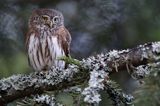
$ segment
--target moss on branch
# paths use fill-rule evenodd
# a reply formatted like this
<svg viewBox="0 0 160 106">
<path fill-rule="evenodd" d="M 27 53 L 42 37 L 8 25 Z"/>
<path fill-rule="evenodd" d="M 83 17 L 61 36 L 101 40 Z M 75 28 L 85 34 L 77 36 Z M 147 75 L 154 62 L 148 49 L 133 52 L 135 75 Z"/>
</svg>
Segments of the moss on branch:
<svg viewBox="0 0 160 106">
<path fill-rule="evenodd" d="M 158 62 L 160 58 L 160 42 L 155 42 L 153 43 L 149 43 L 142 45 L 140 45 L 134 48 L 125 50 L 114 50 L 107 53 L 101 54 L 99 54 L 95 56 L 91 56 L 81 61 L 70 58 L 61 58 L 68 63 L 70 63 L 67 69 L 61 69 L 53 67 L 52 69 L 46 72 L 35 72 L 31 73 L 28 75 L 14 75 L 10 77 L 6 78 L 0 80 L 0 104 L 6 104 L 13 101 L 23 97 L 32 95 L 37 94 L 41 94 L 45 92 L 43 91 L 49 91 L 60 90 L 64 89 L 84 83 L 85 81 L 89 81 L 93 87 L 92 82 L 93 80 L 90 80 L 93 74 L 95 77 L 94 71 L 98 73 L 99 76 L 101 71 L 104 74 L 109 78 L 109 75 L 118 71 L 121 71 L 125 69 L 129 69 L 133 71 L 134 71 L 132 67 L 136 67 L 150 63 Z M 108 79 L 102 76 L 102 80 L 95 80 L 96 81 L 100 81 L 96 84 L 99 85 L 98 83 L 103 83 L 103 82 Z M 103 90 L 105 89 L 101 89 L 99 90 Z M 98 89 L 97 92 L 99 91 Z"/>
</svg>

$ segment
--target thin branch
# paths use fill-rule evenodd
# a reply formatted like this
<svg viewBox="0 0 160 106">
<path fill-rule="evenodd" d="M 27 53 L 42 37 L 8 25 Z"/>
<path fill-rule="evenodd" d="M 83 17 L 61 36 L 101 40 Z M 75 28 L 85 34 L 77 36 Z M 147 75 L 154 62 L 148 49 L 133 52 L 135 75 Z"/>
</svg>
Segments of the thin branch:
<svg viewBox="0 0 160 106">
<path fill-rule="evenodd" d="M 123 93 L 121 89 L 117 89 L 119 88 L 117 87 L 116 83 L 109 80 L 107 82 L 106 80 L 104 84 L 105 86 L 105 90 L 109 96 L 109 97 L 112 101 L 114 106 L 120 106 L 121 103 L 124 103 L 125 106 L 127 106 L 133 101 L 134 97 L 130 95 L 126 95 L 128 94 Z"/>
<path fill-rule="evenodd" d="M 154 43 L 148 43 L 131 49 L 123 50 L 120 51 L 114 50 L 104 54 L 100 54 L 95 56 L 92 56 L 88 58 L 81 61 L 79 61 L 80 65 L 74 65 L 74 61 L 67 69 L 61 69 L 55 68 L 53 67 L 50 71 L 44 72 L 35 72 L 28 75 L 14 75 L 10 77 L 6 78 L 0 80 L 0 104 L 6 104 L 11 102 L 17 99 L 36 94 L 41 94 L 45 92 L 46 91 L 51 91 L 65 89 L 69 87 L 75 86 L 83 83 L 84 81 L 89 80 L 90 71 L 92 71 L 92 69 L 97 69 L 97 71 L 101 69 L 105 70 L 109 74 L 113 73 L 117 71 L 122 71 L 126 69 L 126 66 L 129 66 L 128 68 L 132 68 L 130 66 L 132 66 L 136 67 L 142 65 L 146 65 L 146 64 L 155 62 L 159 61 L 160 57 L 160 42 L 156 42 Z"/>
</svg>

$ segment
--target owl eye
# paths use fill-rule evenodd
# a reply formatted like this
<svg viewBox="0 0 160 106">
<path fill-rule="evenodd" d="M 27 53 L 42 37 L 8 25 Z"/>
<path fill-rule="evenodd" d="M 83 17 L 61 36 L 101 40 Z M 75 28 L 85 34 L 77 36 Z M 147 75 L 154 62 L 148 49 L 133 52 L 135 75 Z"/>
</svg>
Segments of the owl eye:
<svg viewBox="0 0 160 106">
<path fill-rule="evenodd" d="M 60 19 L 58 18 L 60 17 L 56 16 L 53 18 L 53 22 L 56 23 L 58 23 Z"/>
<path fill-rule="evenodd" d="M 42 19 L 44 20 L 48 20 L 49 18 L 50 17 L 46 15 L 42 15 Z"/>
</svg>

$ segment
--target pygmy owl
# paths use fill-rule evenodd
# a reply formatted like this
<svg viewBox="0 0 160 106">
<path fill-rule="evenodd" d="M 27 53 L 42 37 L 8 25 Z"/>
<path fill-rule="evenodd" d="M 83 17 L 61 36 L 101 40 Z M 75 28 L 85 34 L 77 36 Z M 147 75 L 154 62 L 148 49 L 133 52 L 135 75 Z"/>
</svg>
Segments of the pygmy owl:
<svg viewBox="0 0 160 106">
<path fill-rule="evenodd" d="M 29 28 L 28 32 L 26 36 L 26 48 L 27 50 L 29 63 L 34 70 L 38 70 L 39 71 L 44 70 L 42 71 L 48 70 L 53 66 L 63 68 L 65 67 L 65 62 L 57 58 L 64 56 L 69 56 L 70 52 L 70 46 L 71 38 L 70 34 L 64 25 L 64 19 L 62 13 L 53 9 L 39 9 L 34 11 L 33 12 L 29 20 Z"/>
</svg>

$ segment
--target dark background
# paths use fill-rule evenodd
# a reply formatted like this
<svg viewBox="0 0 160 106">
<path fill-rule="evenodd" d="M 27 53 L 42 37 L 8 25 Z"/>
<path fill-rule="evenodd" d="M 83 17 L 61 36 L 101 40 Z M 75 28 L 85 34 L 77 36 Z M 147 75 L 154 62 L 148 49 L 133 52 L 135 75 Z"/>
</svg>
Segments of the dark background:
<svg viewBox="0 0 160 106">
<path fill-rule="evenodd" d="M 156 41 L 160 40 L 160 0 L 4 0 L 0 2 L 0 78 L 6 77 L 14 74 L 21 73 L 28 73 L 32 71 L 32 70 L 28 65 L 24 44 L 24 37 L 27 32 L 28 22 L 29 17 L 34 9 L 41 8 L 51 8 L 56 9 L 62 12 L 64 16 L 66 28 L 69 30 L 72 36 L 71 53 L 72 57 L 79 59 L 85 58 L 91 55 L 115 49 L 119 49 L 119 50 L 133 47 L 139 44 L 142 44 L 146 42 Z M 124 91 L 128 93 L 132 93 L 138 84 L 137 82 L 130 78 L 130 76 L 126 73 L 117 73 L 116 75 L 112 75 L 114 79 L 119 82 Z"/>
</svg>

